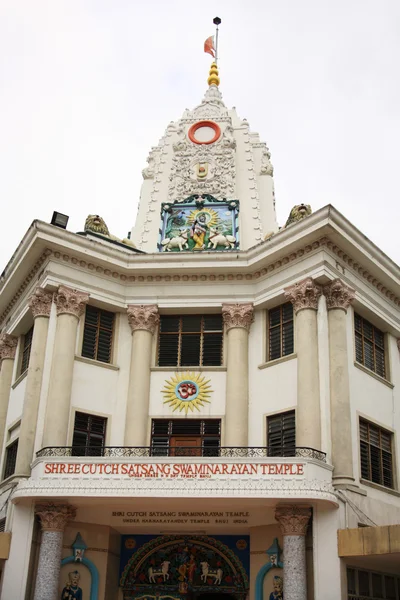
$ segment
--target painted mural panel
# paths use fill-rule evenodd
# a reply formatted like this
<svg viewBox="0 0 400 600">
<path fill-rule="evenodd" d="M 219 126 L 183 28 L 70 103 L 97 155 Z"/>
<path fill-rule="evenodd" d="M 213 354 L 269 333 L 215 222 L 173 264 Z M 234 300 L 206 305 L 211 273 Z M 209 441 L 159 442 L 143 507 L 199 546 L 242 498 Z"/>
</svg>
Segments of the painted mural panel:
<svg viewBox="0 0 400 600">
<path fill-rule="evenodd" d="M 237 249 L 239 245 L 239 233 L 238 222 L 239 200 L 218 200 L 210 195 L 199 196 L 194 195 L 181 202 L 163 203 L 161 211 L 161 222 L 158 248 L 159 252 L 204 251 L 220 251 Z"/>
<path fill-rule="evenodd" d="M 124 600 L 143 598 L 162 598 L 169 597 L 183 600 L 193 595 L 217 591 L 232 594 L 240 600 L 244 600 L 248 591 L 249 583 L 250 553 L 250 536 L 244 536 L 160 536 L 142 535 L 134 536 L 126 535 L 121 538 L 120 584 L 124 591 Z"/>
</svg>

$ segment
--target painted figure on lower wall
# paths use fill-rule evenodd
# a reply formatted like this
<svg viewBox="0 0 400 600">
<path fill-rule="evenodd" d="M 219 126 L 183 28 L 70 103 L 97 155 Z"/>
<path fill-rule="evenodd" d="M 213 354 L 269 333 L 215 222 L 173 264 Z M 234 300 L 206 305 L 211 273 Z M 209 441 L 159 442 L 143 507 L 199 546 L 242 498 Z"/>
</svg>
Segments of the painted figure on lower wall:
<svg viewBox="0 0 400 600">
<path fill-rule="evenodd" d="M 274 576 L 273 581 L 273 590 L 269 596 L 269 600 L 283 600 L 283 581 L 282 577 L 278 576 Z"/>
<path fill-rule="evenodd" d="M 68 574 L 69 580 L 63 590 L 61 596 L 61 600 L 83 600 L 82 589 L 79 585 L 80 576 L 79 572 L 76 570 Z"/>
</svg>

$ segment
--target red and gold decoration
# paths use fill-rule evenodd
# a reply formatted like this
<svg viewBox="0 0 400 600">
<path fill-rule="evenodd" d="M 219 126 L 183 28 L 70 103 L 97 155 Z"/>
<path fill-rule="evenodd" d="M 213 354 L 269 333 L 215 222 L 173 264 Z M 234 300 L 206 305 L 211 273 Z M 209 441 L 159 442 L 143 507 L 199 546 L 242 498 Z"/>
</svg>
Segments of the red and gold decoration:
<svg viewBox="0 0 400 600">
<path fill-rule="evenodd" d="M 187 373 L 175 373 L 175 375 L 165 382 L 165 386 L 162 392 L 164 396 L 164 404 L 168 404 L 172 407 L 174 412 L 177 410 L 180 412 L 184 411 L 187 416 L 189 410 L 193 412 L 195 408 L 198 412 L 204 404 L 210 402 L 209 398 L 212 391 L 209 384 L 211 380 L 207 380 L 199 373 Z"/>
</svg>

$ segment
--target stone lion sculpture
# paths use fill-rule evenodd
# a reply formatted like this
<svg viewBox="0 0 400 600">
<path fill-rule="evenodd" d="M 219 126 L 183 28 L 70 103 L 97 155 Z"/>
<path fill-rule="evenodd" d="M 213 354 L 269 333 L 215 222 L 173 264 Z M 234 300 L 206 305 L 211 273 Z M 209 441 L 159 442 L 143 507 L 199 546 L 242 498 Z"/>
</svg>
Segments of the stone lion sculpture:
<svg viewBox="0 0 400 600">
<path fill-rule="evenodd" d="M 104 220 L 98 215 L 89 215 L 86 219 L 84 228 L 86 232 L 91 232 L 102 235 L 110 240 L 118 242 L 134 248 L 136 248 L 135 244 L 127 238 L 121 239 L 115 236 L 110 234 L 109 230 Z"/>
<path fill-rule="evenodd" d="M 286 222 L 285 226 L 280 228 L 279 231 L 286 228 L 291 225 L 307 217 L 312 214 L 312 210 L 310 205 L 301 204 L 299 205 L 295 205 L 291 210 L 288 218 Z M 274 236 L 276 232 L 269 232 L 264 236 L 264 241 L 268 240 Z"/>
</svg>

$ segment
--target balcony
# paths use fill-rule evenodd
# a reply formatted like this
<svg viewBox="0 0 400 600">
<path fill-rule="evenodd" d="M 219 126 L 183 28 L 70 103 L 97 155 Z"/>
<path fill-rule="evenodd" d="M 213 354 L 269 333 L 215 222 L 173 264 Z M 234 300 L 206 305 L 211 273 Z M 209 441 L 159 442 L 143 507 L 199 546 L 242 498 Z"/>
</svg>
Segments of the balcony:
<svg viewBox="0 0 400 600">
<path fill-rule="evenodd" d="M 326 463 L 326 454 L 318 450 L 308 447 L 223 447 L 217 446 L 189 447 L 164 447 L 160 446 L 138 447 L 92 446 L 72 446 L 68 447 L 46 447 L 37 452 L 37 458 L 52 457 L 89 457 L 112 458 L 145 458 L 149 457 L 156 458 L 184 457 L 207 458 L 280 458 L 287 457 L 312 459 Z"/>
</svg>

